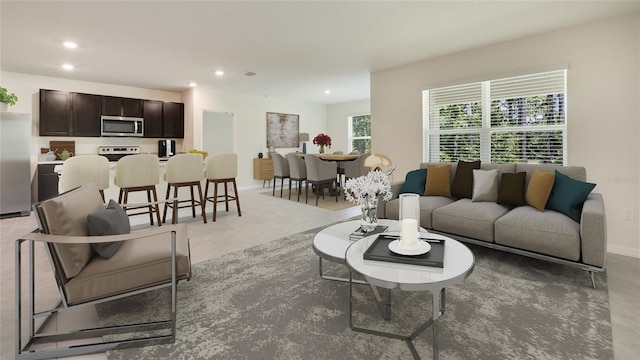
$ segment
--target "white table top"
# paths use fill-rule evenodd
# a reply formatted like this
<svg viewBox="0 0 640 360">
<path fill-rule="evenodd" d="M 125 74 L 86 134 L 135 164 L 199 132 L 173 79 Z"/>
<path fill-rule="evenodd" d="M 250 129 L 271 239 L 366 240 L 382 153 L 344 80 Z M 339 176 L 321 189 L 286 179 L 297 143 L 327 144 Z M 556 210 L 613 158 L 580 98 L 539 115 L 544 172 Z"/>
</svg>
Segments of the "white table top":
<svg viewBox="0 0 640 360">
<path fill-rule="evenodd" d="M 375 240 L 377 236 L 369 236 L 355 242 L 347 249 L 345 260 L 348 267 L 364 276 L 366 281 L 377 286 L 390 289 L 398 288 L 407 291 L 419 291 L 428 290 L 434 293 L 451 285 L 461 282 L 470 275 L 473 270 L 475 261 L 474 256 L 470 249 L 463 244 L 453 239 L 441 235 L 430 233 L 429 237 L 445 239 L 444 264 L 443 268 L 367 260 L 363 259 L 363 254 Z"/>
<path fill-rule="evenodd" d="M 354 241 L 349 239 L 349 235 L 360 227 L 360 220 L 354 220 L 333 225 L 323 229 L 315 235 L 312 246 L 317 255 L 325 259 L 337 263 L 345 264 L 345 254 L 347 249 Z M 400 224 L 397 220 L 379 219 L 377 224 L 390 226 L 386 232 L 395 233 L 399 233 L 400 229 Z"/>
</svg>

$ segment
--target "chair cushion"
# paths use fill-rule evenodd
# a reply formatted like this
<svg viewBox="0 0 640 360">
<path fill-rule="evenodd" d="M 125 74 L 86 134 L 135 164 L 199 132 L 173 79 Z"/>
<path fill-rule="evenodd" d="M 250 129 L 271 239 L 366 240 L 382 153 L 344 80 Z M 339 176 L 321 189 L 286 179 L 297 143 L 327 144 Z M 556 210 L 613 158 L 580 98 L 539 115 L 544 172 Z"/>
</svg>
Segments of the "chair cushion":
<svg viewBox="0 0 640 360">
<path fill-rule="evenodd" d="M 170 234 L 165 233 L 124 242 L 119 250 L 109 259 L 94 257 L 77 276 L 70 280 L 65 286 L 68 302 L 72 305 L 123 293 L 155 284 L 165 283 L 171 279 L 171 241 Z M 190 271 L 188 238 L 186 224 L 177 224 L 176 243 L 177 267 L 177 278 L 184 278 Z"/>
<path fill-rule="evenodd" d="M 419 169 L 408 172 L 406 175 L 405 181 L 399 193 L 401 194 L 406 193 L 412 193 L 422 195 L 425 191 L 427 171 L 426 169 Z"/>
<path fill-rule="evenodd" d="M 420 212 L 420 226 L 426 229 L 432 229 L 432 211 L 443 206 L 450 204 L 455 201 L 454 199 L 442 196 L 421 196 L 419 200 Z M 399 199 L 397 198 L 387 202 L 385 209 L 385 214 L 388 219 L 399 219 Z"/>
<path fill-rule="evenodd" d="M 457 165 L 457 169 L 451 186 L 451 192 L 452 196 L 459 198 L 470 198 L 472 197 L 474 182 L 473 169 L 480 169 L 481 164 L 480 160 L 472 162 L 467 162 L 460 160 Z"/>
<path fill-rule="evenodd" d="M 580 245 L 579 224 L 568 217 L 552 210 L 538 211 L 531 207 L 524 206 L 513 209 L 495 222 L 495 242 L 500 244 L 575 261 L 580 259 Z"/>
<path fill-rule="evenodd" d="M 491 202 L 473 202 L 469 199 L 460 199 L 450 204 L 434 210 L 432 215 L 433 229 L 449 233 L 490 242 L 494 242 L 494 225 L 495 221 L 509 211 L 510 207 Z"/>
<path fill-rule="evenodd" d="M 551 193 L 547 202 L 546 208 L 560 212 L 568 216 L 577 222 L 580 222 L 580 217 L 582 212 L 582 208 L 584 203 L 591 191 L 595 188 L 596 184 L 589 183 L 575 180 L 555 170 L 555 178 Z"/>
<path fill-rule="evenodd" d="M 131 229 L 128 215 L 116 201 L 110 200 L 106 208 L 88 215 L 87 218 L 90 236 L 98 236 L 128 234 Z M 116 242 L 96 243 L 91 244 L 92 249 L 100 256 L 107 259 L 112 257 L 122 244 L 121 240 Z"/>
<path fill-rule="evenodd" d="M 88 236 L 88 228 L 87 215 L 105 208 L 100 194 L 95 184 L 88 184 L 81 187 L 40 203 L 39 208 L 42 213 L 42 220 L 45 232 L 55 235 Z M 66 277 L 71 278 L 77 275 L 94 255 L 89 243 L 83 244 L 54 244 L 54 248 L 57 254 Z"/>
</svg>

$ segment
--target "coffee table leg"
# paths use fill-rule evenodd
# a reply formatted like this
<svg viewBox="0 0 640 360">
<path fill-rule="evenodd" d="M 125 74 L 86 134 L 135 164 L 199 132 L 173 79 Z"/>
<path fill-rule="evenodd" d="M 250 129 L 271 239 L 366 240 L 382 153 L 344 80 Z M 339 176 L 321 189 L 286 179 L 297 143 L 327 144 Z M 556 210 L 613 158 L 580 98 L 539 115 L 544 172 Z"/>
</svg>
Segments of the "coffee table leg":
<svg viewBox="0 0 640 360">
<path fill-rule="evenodd" d="M 323 261 L 322 257 L 319 257 L 319 276 L 321 279 L 328 280 L 343 282 L 350 282 L 349 278 L 344 278 L 332 276 L 327 275 L 323 274 Z M 351 280 L 357 284 L 368 284 L 366 281 L 355 279 Z"/>
<path fill-rule="evenodd" d="M 379 287 L 370 284 L 371 289 L 374 294 L 378 306 L 382 316 L 384 320 L 389 321 L 391 320 L 391 289 L 385 289 L 383 288 L 381 292 Z"/>
</svg>

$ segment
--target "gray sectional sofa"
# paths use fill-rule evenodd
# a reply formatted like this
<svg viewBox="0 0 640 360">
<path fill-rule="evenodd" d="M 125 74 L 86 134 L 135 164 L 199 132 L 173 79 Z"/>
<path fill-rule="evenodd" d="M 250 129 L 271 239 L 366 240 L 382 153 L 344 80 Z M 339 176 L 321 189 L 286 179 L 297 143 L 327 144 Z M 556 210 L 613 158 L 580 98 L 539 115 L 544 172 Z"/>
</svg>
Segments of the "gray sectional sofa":
<svg viewBox="0 0 640 360">
<path fill-rule="evenodd" d="M 606 218 L 602 194 L 591 193 L 584 203 L 579 223 L 562 213 L 547 209 L 540 211 L 528 205 L 520 206 L 501 205 L 495 202 L 474 202 L 470 199 L 439 196 L 420 196 L 420 225 L 430 231 L 439 233 L 461 241 L 572 266 L 588 271 L 595 288 L 594 272 L 604 271 L 604 263 L 606 248 Z M 586 171 L 584 167 L 537 164 L 482 164 L 480 169 L 485 170 L 497 169 L 499 174 L 508 173 L 526 172 L 525 190 L 534 171 L 551 172 L 555 170 L 576 180 L 586 181 Z M 377 211 L 380 218 L 399 219 L 399 201 L 398 196 L 404 181 L 392 183 L 393 199 L 382 204 Z M 451 183 L 455 176 L 457 164 L 451 163 Z M 420 168 L 426 168 L 428 163 L 422 163 Z"/>
</svg>

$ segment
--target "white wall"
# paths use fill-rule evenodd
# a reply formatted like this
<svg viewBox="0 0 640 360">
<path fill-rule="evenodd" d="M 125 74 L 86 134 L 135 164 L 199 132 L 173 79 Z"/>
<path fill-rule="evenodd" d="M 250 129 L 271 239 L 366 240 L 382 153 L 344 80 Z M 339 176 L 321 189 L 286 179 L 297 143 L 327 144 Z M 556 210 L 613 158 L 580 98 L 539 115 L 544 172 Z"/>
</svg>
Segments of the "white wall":
<svg viewBox="0 0 640 360">
<path fill-rule="evenodd" d="M 348 149 L 348 118 L 354 116 L 371 114 L 371 103 L 369 99 L 329 105 L 327 107 L 327 134 L 332 138 L 332 147 L 329 152 L 339 150 L 347 153 Z M 316 152 L 317 148 L 310 140 L 308 146 L 311 145 L 315 150 L 311 152 Z M 311 141 L 316 134 L 310 134 Z"/>
<path fill-rule="evenodd" d="M 640 257 L 638 210 L 640 205 L 639 182 L 640 158 L 639 140 L 640 100 L 640 12 L 630 15 L 582 25 L 421 62 L 371 74 L 371 87 L 372 133 L 375 151 L 388 154 L 398 166 L 398 178 L 403 178 L 405 173 L 417 167 L 422 160 L 422 90 L 446 84 L 462 83 L 481 78 L 493 78 L 505 74 L 539 69 L 556 64 L 569 64 L 567 105 L 568 115 L 568 165 L 581 165 L 587 168 L 588 181 L 598 183 L 595 191 L 603 194 L 606 207 L 609 251 L 626 255 Z M 635 220 L 623 220 L 622 215 L 624 207 L 634 207 L 636 215 Z"/>
<path fill-rule="evenodd" d="M 239 188 L 253 188 L 262 186 L 262 181 L 253 180 L 253 158 L 257 157 L 258 151 L 267 154 L 266 141 L 266 112 L 273 112 L 299 114 L 300 132 L 307 132 L 312 137 L 321 132 L 325 132 L 327 128 L 327 113 L 325 105 L 249 95 L 221 92 L 210 87 L 199 87 L 183 92 L 185 107 L 194 115 L 185 119 L 185 148 L 202 148 L 202 138 L 200 134 L 203 118 L 203 110 L 233 113 L 237 132 L 236 145 L 238 156 L 238 173 L 237 182 Z M 300 151 L 301 147 L 295 148 L 276 148 L 277 152 L 283 154 L 294 151 Z M 309 152 L 317 152 L 310 149 L 310 141 L 307 145 Z"/>
</svg>

